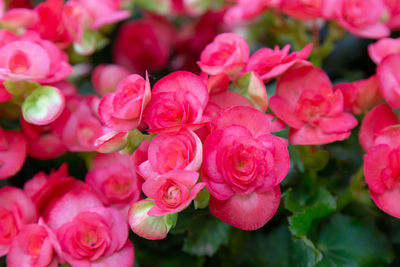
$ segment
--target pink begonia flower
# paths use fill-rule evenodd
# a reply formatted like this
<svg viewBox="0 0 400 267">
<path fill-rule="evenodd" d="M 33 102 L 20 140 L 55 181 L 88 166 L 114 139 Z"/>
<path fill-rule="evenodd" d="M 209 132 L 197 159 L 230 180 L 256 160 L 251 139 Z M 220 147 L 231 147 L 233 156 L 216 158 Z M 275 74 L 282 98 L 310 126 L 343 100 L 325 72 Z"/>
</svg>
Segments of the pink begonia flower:
<svg viewBox="0 0 400 267">
<path fill-rule="evenodd" d="M 381 20 L 384 15 L 386 7 L 381 0 L 323 0 L 323 14 L 325 19 L 334 19 L 344 28 L 356 35 L 361 37 L 375 39 L 386 37 L 390 35 L 390 30 Z"/>
<path fill-rule="evenodd" d="M 127 216 L 127 209 L 132 202 L 139 200 L 141 191 L 139 181 L 137 177 L 135 168 L 130 161 L 130 156 L 117 153 L 111 153 L 109 154 L 97 154 L 93 161 L 93 167 L 86 175 L 85 181 L 89 185 L 98 193 L 100 199 L 105 206 L 111 206 L 123 211 Z"/>
<path fill-rule="evenodd" d="M 160 240 L 165 238 L 172 227 L 175 226 L 177 219 L 177 214 L 169 214 L 161 216 L 149 216 L 148 213 L 155 205 L 154 200 L 150 199 L 145 199 L 140 201 L 133 203 L 129 210 L 128 214 L 130 227 L 134 233 L 144 238 L 152 240 Z"/>
<path fill-rule="evenodd" d="M 122 10 L 122 2 L 125 0 L 77 0 L 86 10 L 89 14 L 91 23 L 90 26 L 93 29 L 98 29 L 106 25 L 115 23 L 126 19 L 130 17 L 130 11 L 126 10 Z"/>
<path fill-rule="evenodd" d="M 283 12 L 291 17 L 301 20 L 313 20 L 321 17 L 322 13 L 321 9 L 323 0 L 282 0 L 280 6 L 280 8 Z"/>
<path fill-rule="evenodd" d="M 119 83 L 115 93 L 109 93 L 104 96 L 100 102 L 98 112 L 103 123 L 110 128 L 117 131 L 128 131 L 138 127 L 142 120 L 143 112 L 151 97 L 151 91 L 147 73 L 146 76 L 146 80 L 136 74 L 127 77 Z"/>
<path fill-rule="evenodd" d="M 25 136 L 18 132 L 11 130 L 4 130 L 0 127 L 0 179 L 5 179 L 10 177 L 16 174 L 22 167 L 25 161 L 27 152 L 27 141 Z"/>
<path fill-rule="evenodd" d="M 311 65 L 311 62 L 306 61 L 310 54 L 313 46 L 313 44 L 306 45 L 301 51 L 297 52 L 289 53 L 290 49 L 290 45 L 284 46 L 281 51 L 277 45 L 274 49 L 266 48 L 262 48 L 256 51 L 250 58 L 245 67 L 244 71 L 253 71 L 257 73 L 263 81 L 267 81 L 273 78 L 275 78 L 282 74 L 295 65 Z"/>
<path fill-rule="evenodd" d="M 11 80 L 15 81 L 22 80 L 27 80 L 36 81 L 42 83 L 53 83 L 62 80 L 72 73 L 73 68 L 68 63 L 68 56 L 57 47 L 54 43 L 41 39 L 39 35 L 36 32 L 28 31 L 24 35 L 16 36 L 10 33 L 6 37 L 8 41 L 5 40 L 0 47 L 0 79 L 5 80 Z M 3 34 L 8 31 L 2 30 Z"/>
<path fill-rule="evenodd" d="M 276 94 L 270 98 L 270 107 L 277 117 L 282 120 L 290 126 L 289 135 L 289 139 L 292 144 L 299 145 L 320 145 L 346 139 L 350 136 L 351 131 L 358 123 L 354 116 L 349 113 L 343 111 L 343 96 L 340 90 L 333 91 L 331 82 L 325 72 L 312 66 L 306 66 L 300 68 L 292 69 L 285 73 L 279 80 L 276 89 Z"/>
<path fill-rule="evenodd" d="M 375 43 L 369 45 L 368 48 L 369 55 L 372 60 L 377 64 L 378 64 L 387 56 L 394 54 L 400 54 L 400 38 L 392 39 L 394 38 L 383 38 L 381 39 Z"/>
<path fill-rule="evenodd" d="M 385 104 L 382 104 L 377 106 L 367 113 L 362 122 L 359 133 L 359 140 L 360 144 L 364 150 L 364 151 L 368 151 L 374 144 L 377 137 L 383 130 L 390 126 L 392 126 L 400 123 L 396 115 L 389 106 Z"/>
<path fill-rule="evenodd" d="M 198 136 L 193 132 L 187 129 L 183 129 L 178 132 L 168 132 L 159 134 L 153 138 L 148 148 L 148 160 L 145 161 L 138 166 L 138 173 L 145 179 L 158 177 L 156 176 L 166 173 L 173 170 L 187 170 L 198 171 L 202 162 L 202 143 Z"/>
<path fill-rule="evenodd" d="M 68 118 L 64 112 L 58 119 L 53 122 L 49 124 L 44 126 L 34 125 L 26 122 L 21 115 L 20 124 L 23 132 L 27 139 L 27 154 L 31 157 L 38 159 L 51 159 L 60 156 L 66 152 L 67 148 L 64 144 L 60 132 L 67 118 Z"/>
<path fill-rule="evenodd" d="M 399 63 L 400 57 L 400 52 L 399 54 L 395 54 L 385 57 L 379 64 L 377 68 L 377 75 L 379 80 L 381 92 L 383 96 L 388 103 L 392 108 L 400 108 L 400 67 Z"/>
<path fill-rule="evenodd" d="M 269 8 L 276 7 L 280 4 L 281 0 L 237 0 L 234 6 L 230 7 L 227 11 L 224 18 L 225 23 L 230 24 L 240 22 L 246 20 L 251 19 L 259 15 Z"/>
<path fill-rule="evenodd" d="M 244 66 L 247 62 L 249 58 L 249 48 L 247 44 L 245 39 L 240 36 L 233 33 L 223 33 L 216 36 L 213 42 L 206 46 L 200 56 L 200 61 L 197 62 L 201 70 L 211 75 L 217 75 L 223 73 L 227 74 L 230 77 L 234 77 L 242 70 Z"/>
<path fill-rule="evenodd" d="M 399 178 L 400 162 L 400 130 L 399 125 L 385 127 L 374 140 L 374 146 L 370 148 L 364 158 L 364 169 L 365 179 L 369 187 L 370 194 L 375 204 L 382 210 L 392 216 L 400 219 L 400 208 L 397 204 L 400 200 L 400 182 Z"/>
<path fill-rule="evenodd" d="M 1 228 L 0 237 L 0 256 L 6 255 L 14 238 L 25 224 L 36 223 L 37 219 L 37 214 L 35 206 L 31 199 L 20 189 L 13 187 L 7 186 L 0 189 L 0 230 Z"/>
<path fill-rule="evenodd" d="M 123 24 L 119 30 L 118 35 L 113 48 L 113 58 L 116 63 L 126 68 L 133 73 L 144 75 L 146 71 L 152 72 L 160 70 L 167 66 L 168 61 L 172 51 L 172 46 L 175 34 L 173 26 L 168 21 L 161 17 L 146 15 L 145 17 L 140 19 L 131 21 Z"/>
<path fill-rule="evenodd" d="M 117 89 L 119 83 L 124 79 L 129 76 L 129 71 L 123 67 L 115 64 L 101 64 L 96 67 L 93 72 L 92 77 L 92 83 L 95 90 L 101 97 L 108 93 L 114 93 Z"/>
<path fill-rule="evenodd" d="M 70 191 L 54 203 L 50 210 L 47 222 L 48 226 L 54 231 L 61 246 L 63 254 L 63 259 L 73 266 L 101 266 L 107 266 L 106 263 L 113 265 L 117 265 L 127 267 L 133 265 L 133 248 L 128 240 L 128 226 L 126 220 L 122 214 L 116 210 L 111 208 L 104 208 L 101 202 L 93 192 L 83 189 L 77 189 Z"/>
<path fill-rule="evenodd" d="M 40 267 L 38 266 L 57 267 L 58 265 L 58 261 L 57 254 L 61 254 L 61 250 L 54 234 L 49 228 L 41 224 L 28 224 L 23 227 L 19 233 L 14 239 L 12 243 L 6 259 L 7 266 L 12 267 L 31 266 Z"/>
<path fill-rule="evenodd" d="M 265 114 L 253 108 L 247 107 L 236 107 L 226 110 L 212 122 L 212 131 L 204 143 L 202 172 L 201 176 L 211 194 L 209 206 L 211 212 L 218 218 L 231 225 L 244 230 L 255 230 L 261 227 L 271 219 L 279 206 L 280 198 L 280 191 L 279 184 L 285 177 L 289 169 L 289 156 L 287 148 L 288 142 L 284 139 L 270 134 L 270 120 Z"/>
<path fill-rule="evenodd" d="M 334 91 L 339 90 L 343 93 L 344 107 L 344 111 L 350 112 L 356 115 L 362 114 L 367 112 L 370 108 L 374 107 L 383 101 L 383 97 L 380 91 L 380 86 L 376 75 L 374 75 L 369 78 L 351 83 L 343 83 L 335 85 L 333 88 Z"/>
<path fill-rule="evenodd" d="M 386 6 L 387 10 L 389 13 L 389 20 L 386 22 L 385 23 L 389 28 L 395 30 L 400 29 L 400 2 L 397 0 L 383 0 L 383 2 Z"/>
<path fill-rule="evenodd" d="M 80 97 L 78 96 L 67 99 L 66 108 L 66 112 L 70 115 L 64 122 L 64 126 L 62 130 L 62 139 L 64 143 L 70 151 L 95 151 L 95 140 L 101 136 L 103 132 L 103 128 L 96 112 L 96 97 Z"/>
<path fill-rule="evenodd" d="M 199 173 L 195 171 L 181 170 L 175 170 L 162 174 L 156 177 L 147 179 L 142 186 L 142 190 L 147 197 L 154 199 L 155 206 L 148 211 L 148 216 L 160 216 L 179 212 L 186 208 L 195 197 L 200 190 L 206 185 L 203 182 L 197 183 L 199 177 Z"/>
<path fill-rule="evenodd" d="M 63 18 L 64 6 L 63 0 L 46 0 L 35 7 L 34 11 L 35 11 L 38 20 L 32 28 L 34 30 L 44 39 L 49 40 L 53 42 L 62 48 L 66 47 L 73 41 L 73 37 L 69 32 L 66 24 Z"/>
<path fill-rule="evenodd" d="M 28 28 L 36 23 L 37 19 L 36 13 L 32 10 L 28 8 L 15 8 L 9 9 L 5 12 L 5 0 L 0 0 L 0 22 L 3 28 L 15 31 L 19 31 L 24 30 Z"/>
<path fill-rule="evenodd" d="M 208 90 L 205 83 L 196 75 L 192 73 L 183 71 L 177 71 L 162 78 L 153 86 L 152 97 L 144 112 L 144 121 L 149 127 L 149 132 L 178 131 L 182 128 L 187 127 L 192 130 L 199 128 L 204 122 L 202 118 L 203 111 L 208 103 L 209 97 Z"/>
</svg>

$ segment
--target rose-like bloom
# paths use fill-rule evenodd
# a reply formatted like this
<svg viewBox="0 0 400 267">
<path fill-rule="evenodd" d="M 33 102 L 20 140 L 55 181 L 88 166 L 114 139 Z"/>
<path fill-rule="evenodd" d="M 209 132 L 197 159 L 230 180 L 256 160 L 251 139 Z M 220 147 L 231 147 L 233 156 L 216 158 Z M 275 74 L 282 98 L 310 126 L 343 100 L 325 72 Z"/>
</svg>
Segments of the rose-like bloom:
<svg viewBox="0 0 400 267">
<path fill-rule="evenodd" d="M 47 222 L 49 226 L 55 233 L 62 250 L 64 259 L 73 266 L 89 266 L 98 264 L 100 266 L 113 266 L 117 265 L 126 267 L 133 265 L 133 248 L 128 238 L 128 226 L 125 218 L 120 212 L 111 208 L 104 208 L 96 195 L 87 190 L 80 189 L 69 192 L 55 202 L 51 208 Z"/>
<path fill-rule="evenodd" d="M 29 8 L 21 7 L 11 8 L 9 3 L 8 5 L 8 9 L 9 10 L 5 11 L 5 6 L 6 4 L 4 0 L 0 4 L 0 23 L 2 24 L 2 28 L 6 28 L 15 32 L 19 31 L 23 31 L 35 24 L 37 20 L 36 14 L 33 10 Z"/>
<path fill-rule="evenodd" d="M 222 33 L 215 37 L 214 41 L 205 47 L 203 51 L 200 56 L 200 61 L 197 62 L 201 70 L 211 75 L 215 75 L 219 74 L 224 73 L 231 77 L 235 76 L 242 70 L 244 66 L 247 62 L 249 58 L 249 48 L 244 38 L 240 36 L 233 33 Z"/>
<path fill-rule="evenodd" d="M 106 126 L 117 131 L 128 131 L 138 127 L 142 119 L 143 111 L 147 104 L 150 100 L 151 96 L 150 85 L 146 74 L 146 80 L 140 76 L 135 74 L 127 77 L 120 82 L 115 93 L 109 93 L 104 96 L 100 102 L 98 111 L 101 119 Z"/>
<path fill-rule="evenodd" d="M 381 0 L 323 0 L 323 13 L 325 18 L 336 20 L 340 25 L 354 34 L 361 37 L 368 38 L 377 39 L 389 36 L 390 32 L 389 28 L 380 20 L 384 16 L 385 6 Z"/>
<path fill-rule="evenodd" d="M 0 189 L 0 256 L 6 255 L 13 240 L 18 233 L 25 224 L 36 223 L 37 218 L 37 214 L 35 206 L 31 199 L 20 189 L 18 188 L 7 186 Z"/>
<path fill-rule="evenodd" d="M 325 0 L 282 0 L 280 5 L 280 9 L 285 13 L 290 16 L 300 20 L 311 20 L 316 19 L 321 17 L 322 14 L 321 11 L 322 2 Z"/>
<path fill-rule="evenodd" d="M 7 266 L 11 267 L 30 266 L 45 266 L 52 267 L 58 266 L 58 261 L 55 253 L 61 254 L 59 245 L 53 232 L 47 227 L 41 224 L 28 224 L 23 227 L 18 235 L 14 238 L 7 256 Z"/>
<path fill-rule="evenodd" d="M 152 207 L 148 212 L 148 216 L 160 216 L 168 214 L 176 213 L 185 209 L 196 196 L 199 191 L 206 185 L 201 182 L 196 184 L 199 177 L 199 173 L 195 171 L 179 170 L 174 170 L 156 177 L 147 179 L 142 186 L 143 191 L 146 196 L 154 199 L 155 206 Z"/>
<path fill-rule="evenodd" d="M 201 141 L 197 135 L 191 131 L 186 129 L 183 129 L 178 132 L 171 132 L 162 133 L 153 138 L 148 148 L 148 159 L 138 166 L 138 171 L 140 175 L 146 179 L 150 178 L 154 178 L 160 174 L 164 174 L 173 170 L 191 170 L 196 171 L 200 168 L 202 160 L 202 145 Z"/>
<path fill-rule="evenodd" d="M 154 86 L 152 92 L 152 97 L 144 112 L 144 121 L 149 127 L 149 132 L 177 131 L 183 127 L 187 127 L 193 130 L 199 128 L 203 122 L 202 117 L 203 111 L 208 102 L 209 96 L 207 88 L 204 82 L 196 75 L 192 73 L 183 71 L 177 71 L 159 80 Z"/>
<path fill-rule="evenodd" d="M 234 6 L 230 7 L 225 14 L 224 21 L 229 24 L 239 22 L 246 20 L 251 19 L 259 15 L 266 10 L 271 7 L 275 7 L 280 4 L 281 0 L 237 0 Z"/>
<path fill-rule="evenodd" d="M 307 66 L 290 70 L 283 75 L 279 80 L 276 89 L 276 94 L 270 98 L 270 106 L 273 112 L 282 120 L 290 126 L 289 135 L 289 139 L 291 143 L 304 145 L 313 144 L 325 144 L 345 139 L 349 137 L 352 129 L 357 125 L 357 120 L 349 113 L 343 112 L 343 96 L 340 90 L 333 91 L 331 83 L 328 76 L 321 70 L 312 66 Z"/>
<path fill-rule="evenodd" d="M 117 89 L 119 83 L 125 78 L 129 76 L 129 72 L 121 66 L 113 64 L 101 64 L 96 67 L 93 72 L 92 77 L 92 83 L 95 90 L 101 97 L 108 93 L 114 93 Z"/>
<path fill-rule="evenodd" d="M 96 139 L 102 135 L 103 131 L 102 125 L 96 113 L 96 97 L 87 97 L 77 96 L 67 99 L 65 111 L 68 115 L 68 119 L 65 119 L 62 131 L 62 139 L 64 143 L 70 151 L 94 151 L 95 149 L 94 143 Z"/>
<path fill-rule="evenodd" d="M 287 140 L 270 134 L 270 122 L 268 117 L 263 113 L 255 109 L 247 107 L 234 107 L 225 111 L 212 122 L 212 131 L 204 143 L 202 173 L 202 178 L 211 194 L 209 206 L 212 213 L 217 217 L 227 223 L 244 230 L 254 230 L 263 226 L 274 214 L 279 206 L 280 198 L 280 191 L 279 184 L 287 174 L 289 167 L 289 156 L 287 148 Z"/>
<path fill-rule="evenodd" d="M 146 15 L 145 17 L 140 19 L 131 21 L 123 24 L 119 30 L 118 35 L 113 48 L 113 58 L 116 63 L 126 68 L 133 73 L 144 75 L 146 70 L 150 72 L 158 71 L 167 66 L 168 61 L 172 50 L 173 38 L 175 35 L 173 27 L 168 21 L 161 17 Z"/>
<path fill-rule="evenodd" d="M 400 108 L 400 66 L 398 63 L 400 59 L 400 54 L 394 54 L 384 58 L 379 64 L 377 68 L 377 74 L 379 81 L 382 95 L 388 103 L 392 108 Z"/>
<path fill-rule="evenodd" d="M 255 52 L 250 58 L 244 70 L 245 71 L 253 71 L 257 73 L 263 81 L 267 81 L 280 75 L 296 64 L 308 65 L 312 64 L 305 60 L 309 57 L 313 46 L 314 45 L 310 44 L 306 46 L 300 51 L 298 52 L 289 53 L 290 49 L 290 45 L 284 46 L 281 51 L 277 45 L 274 49 L 266 48 L 262 48 Z"/>
<path fill-rule="evenodd" d="M 92 187 L 97 193 L 105 206 L 112 206 L 118 209 L 124 210 L 129 204 L 138 200 L 140 196 L 140 189 L 134 166 L 132 166 L 129 155 L 124 155 L 117 153 L 112 153 L 108 154 L 97 154 L 93 161 L 93 169 L 88 172 L 85 179 L 86 183 Z"/>
<path fill-rule="evenodd" d="M 400 28 L 400 2 L 396 0 L 383 0 L 383 1 L 386 6 L 389 13 L 389 19 L 386 23 L 386 25 L 390 28 L 395 30 Z"/>
<path fill-rule="evenodd" d="M 8 178 L 16 174 L 22 167 L 25 161 L 27 152 L 27 141 L 25 137 L 20 133 L 15 131 L 9 130 L 3 130 L 0 126 L 0 179 Z"/>
<path fill-rule="evenodd" d="M 0 78 L 3 80 L 12 80 L 16 81 L 21 80 L 31 80 L 43 83 L 53 83 L 61 80 L 65 78 L 71 73 L 73 69 L 68 63 L 68 58 L 66 54 L 59 49 L 56 45 L 51 42 L 41 39 L 36 32 L 29 31 L 21 36 L 9 35 L 10 40 L 1 44 L 0 51 Z"/>
<path fill-rule="evenodd" d="M 400 54 L 400 38 L 392 39 L 394 38 L 383 38 L 381 39 L 375 43 L 369 45 L 368 48 L 369 55 L 372 60 L 377 64 L 378 64 L 387 56 L 394 54 Z"/>
<path fill-rule="evenodd" d="M 400 219 L 400 208 L 398 204 L 400 200 L 400 137 L 400 130 L 399 125 L 387 127 L 379 133 L 379 135 L 375 138 L 373 147 L 369 149 L 367 153 L 364 157 L 364 169 L 365 179 L 369 187 L 369 191 L 372 198 L 376 205 L 382 210 L 392 216 Z"/>
<path fill-rule="evenodd" d="M 396 115 L 388 105 L 382 104 L 377 106 L 367 113 L 363 120 L 361 124 L 359 135 L 359 140 L 360 144 L 365 151 L 368 151 L 374 144 L 375 140 L 380 133 L 382 131 L 386 128 L 400 123 Z"/>
<path fill-rule="evenodd" d="M 335 85 L 333 88 L 334 91 L 339 90 L 342 92 L 344 101 L 344 110 L 352 113 L 358 115 L 367 112 L 371 108 L 382 102 L 383 102 L 383 97 L 380 91 L 379 83 L 376 74 L 367 79 L 361 80 L 351 83 L 343 83 Z"/>
</svg>

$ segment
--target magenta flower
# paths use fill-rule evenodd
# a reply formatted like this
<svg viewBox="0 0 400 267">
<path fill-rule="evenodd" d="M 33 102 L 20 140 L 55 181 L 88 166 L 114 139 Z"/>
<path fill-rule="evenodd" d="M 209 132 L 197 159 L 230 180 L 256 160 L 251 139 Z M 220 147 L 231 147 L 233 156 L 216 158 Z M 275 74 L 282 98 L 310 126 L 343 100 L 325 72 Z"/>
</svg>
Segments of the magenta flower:
<svg viewBox="0 0 400 267">
<path fill-rule="evenodd" d="M 351 129 L 357 125 L 357 120 L 350 114 L 343 111 L 343 96 L 340 90 L 333 91 L 331 83 L 328 76 L 320 69 L 310 66 L 303 67 L 290 70 L 283 75 L 279 80 L 276 89 L 276 94 L 270 98 L 270 106 L 273 112 L 282 120 L 290 126 L 289 139 L 291 143 L 304 145 L 313 144 L 325 144 L 349 138 Z"/>
<path fill-rule="evenodd" d="M 27 142 L 25 136 L 18 132 L 10 130 L 4 130 L 0 128 L 0 179 L 5 179 L 10 177 L 16 174 L 22 167 L 25 161 L 26 156 L 27 152 Z"/>
<path fill-rule="evenodd" d="M 209 206 L 212 213 L 217 217 L 227 223 L 244 230 L 254 230 L 263 226 L 274 214 L 279 206 L 280 198 L 279 184 L 287 174 L 289 167 L 289 157 L 286 140 L 270 134 L 270 122 L 268 117 L 258 110 L 247 107 L 234 107 L 225 111 L 212 122 L 213 130 L 204 143 L 204 154 L 202 170 L 202 178 L 211 194 Z"/>
</svg>

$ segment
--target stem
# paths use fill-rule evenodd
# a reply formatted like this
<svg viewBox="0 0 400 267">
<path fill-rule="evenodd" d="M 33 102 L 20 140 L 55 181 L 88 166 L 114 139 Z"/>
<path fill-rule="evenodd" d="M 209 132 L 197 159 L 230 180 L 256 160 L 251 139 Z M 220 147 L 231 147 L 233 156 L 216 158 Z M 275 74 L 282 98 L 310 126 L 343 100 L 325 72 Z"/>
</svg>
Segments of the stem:
<svg viewBox="0 0 400 267">
<path fill-rule="evenodd" d="M 345 191 L 339 198 L 337 202 L 337 211 L 341 210 L 355 199 L 354 191 L 360 189 L 358 188 L 362 187 L 361 183 L 364 176 L 364 166 L 362 165 L 359 169 L 352 177 L 349 185 Z"/>
</svg>

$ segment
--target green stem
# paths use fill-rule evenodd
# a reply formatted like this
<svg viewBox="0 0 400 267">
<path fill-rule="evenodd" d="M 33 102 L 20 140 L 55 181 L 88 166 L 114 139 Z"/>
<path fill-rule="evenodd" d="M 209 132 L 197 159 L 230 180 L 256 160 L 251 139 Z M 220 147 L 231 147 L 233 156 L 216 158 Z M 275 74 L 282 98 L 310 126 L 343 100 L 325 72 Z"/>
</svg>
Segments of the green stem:
<svg viewBox="0 0 400 267">
<path fill-rule="evenodd" d="M 341 210 L 350 203 L 354 200 L 356 200 L 355 197 L 354 191 L 359 190 L 362 185 L 361 185 L 364 175 L 364 166 L 362 165 L 359 169 L 352 177 L 349 185 L 342 195 L 339 198 L 337 202 L 337 211 Z"/>
</svg>

